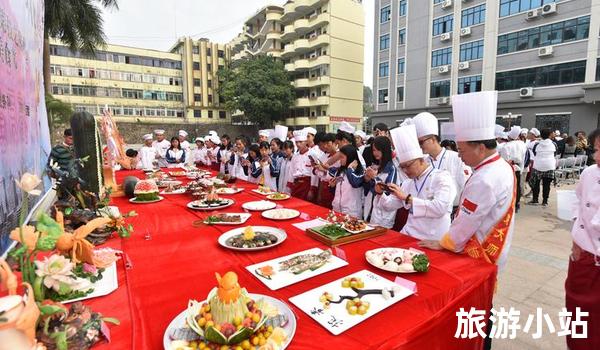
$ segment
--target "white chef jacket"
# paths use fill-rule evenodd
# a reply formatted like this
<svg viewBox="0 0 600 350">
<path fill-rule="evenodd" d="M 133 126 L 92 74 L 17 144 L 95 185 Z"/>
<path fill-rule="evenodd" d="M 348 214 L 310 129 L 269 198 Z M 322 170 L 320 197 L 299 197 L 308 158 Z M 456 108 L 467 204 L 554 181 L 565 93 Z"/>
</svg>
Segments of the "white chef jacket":
<svg viewBox="0 0 600 350">
<path fill-rule="evenodd" d="M 459 213 L 450 226 L 448 234 L 443 238 L 449 238 L 455 247 L 455 252 L 462 252 L 471 237 L 475 236 L 479 242 L 483 243 L 492 229 L 507 212 L 511 204 L 514 188 L 514 173 L 512 167 L 496 153 L 487 158 L 474 168 L 473 173 L 466 184 L 461 197 Z M 514 216 L 513 214 L 502 252 L 497 262 L 500 270 L 504 267 L 510 249 L 514 228 Z"/>
<path fill-rule="evenodd" d="M 317 145 L 315 145 L 311 148 L 310 148 L 308 152 L 310 156 L 312 156 L 315 161 L 318 159 L 321 160 L 324 154 Z M 319 177 L 314 170 L 311 176 L 311 187 L 318 187 L 319 183 Z"/>
<path fill-rule="evenodd" d="M 184 140 L 184 141 L 180 143 L 181 149 L 185 150 L 185 154 L 186 152 L 184 163 L 188 164 L 188 163 L 192 162 L 193 159 L 191 157 L 191 148 L 190 143 L 186 140 Z"/>
<path fill-rule="evenodd" d="M 280 164 L 280 170 L 278 182 L 278 188 L 279 192 L 283 193 L 290 194 L 290 190 L 288 186 L 288 182 L 293 182 L 293 178 L 291 176 L 291 164 L 292 166 L 291 160 L 286 157 L 283 157 Z"/>
<path fill-rule="evenodd" d="M 156 148 L 149 146 L 143 146 L 140 150 L 139 155 L 141 168 L 144 169 L 150 169 L 154 168 L 153 163 L 156 158 L 157 151 Z"/>
<path fill-rule="evenodd" d="M 574 242 L 582 249 L 590 253 L 600 257 L 600 169 L 597 164 L 587 167 L 581 174 L 576 190 L 577 201 L 574 204 L 574 216 L 576 219 L 571 232 Z"/>
<path fill-rule="evenodd" d="M 262 169 L 263 185 L 275 191 L 277 190 L 277 178 L 271 175 L 271 170 L 270 166 L 267 162 L 263 162 L 258 166 L 262 167 Z"/>
<path fill-rule="evenodd" d="M 418 178 L 405 180 L 400 187 L 404 193 L 411 195 L 412 205 L 406 205 L 404 201 L 392 194 L 388 195 L 383 194 L 380 203 L 384 209 L 394 211 L 402 208 L 409 209 L 409 215 L 406 223 L 402 230 L 402 232 L 410 236 L 421 240 L 425 239 L 438 240 L 448 231 L 451 222 L 450 217 L 456 192 L 454 181 L 447 171 L 435 169 L 431 166 Z"/>
<path fill-rule="evenodd" d="M 524 142 L 520 140 L 511 140 L 502 148 L 502 152 L 500 154 L 506 161 L 513 163 L 513 167 L 514 171 L 522 171 L 527 150 L 527 148 Z"/>
<path fill-rule="evenodd" d="M 303 154 L 299 152 L 293 155 L 291 162 L 292 163 L 291 168 L 291 178 L 294 179 L 302 177 L 311 177 L 313 168 L 309 157 L 307 156 L 311 153 L 308 151 Z"/>
<path fill-rule="evenodd" d="M 458 206 L 460 197 L 465 185 L 466 181 L 470 175 L 471 169 L 463 163 L 457 152 L 450 150 L 444 149 L 435 158 L 429 154 L 429 161 L 435 169 L 444 170 L 448 172 L 454 180 L 455 188 L 455 196 L 453 200 L 453 206 Z"/>
<path fill-rule="evenodd" d="M 211 165 L 212 165 L 213 162 L 216 162 L 217 153 L 219 152 L 220 148 L 217 146 L 213 148 L 207 148 L 207 157 L 209 167 Z"/>
<path fill-rule="evenodd" d="M 194 163 L 198 163 L 198 162 L 204 165 L 205 165 L 209 164 L 207 160 L 207 151 L 206 147 L 202 147 L 204 148 L 197 148 L 192 151 L 192 158 Z"/>
<path fill-rule="evenodd" d="M 169 165 L 168 164 L 165 157 L 166 157 L 166 153 L 168 149 L 169 149 L 171 145 L 169 141 L 165 139 L 163 139 L 163 140 L 159 142 L 158 140 L 153 141 L 152 146 L 157 150 L 157 154 L 159 155 L 158 161 L 159 165 L 159 167 L 166 167 Z"/>
<path fill-rule="evenodd" d="M 234 162 L 234 163 L 229 165 L 229 169 L 230 175 L 236 178 L 243 180 L 247 180 L 248 177 L 244 172 L 242 164 L 242 160 L 246 159 L 248 155 L 247 154 L 247 153 L 242 154 L 241 156 L 236 153 L 233 154 Z M 210 164 L 210 162 L 207 157 L 207 163 Z"/>
<path fill-rule="evenodd" d="M 217 152 L 218 153 L 220 154 L 221 164 L 220 162 L 219 172 L 222 173 L 229 172 L 229 162 L 232 151 L 230 150 L 225 149 L 221 149 L 219 148 Z"/>
<path fill-rule="evenodd" d="M 356 172 L 351 169 L 347 169 L 344 173 L 338 176 L 339 180 L 336 185 L 334 198 L 332 202 L 332 208 L 337 212 L 356 218 L 362 218 L 363 212 L 363 208 L 362 201 L 364 190 L 362 186 L 362 178 L 365 174 L 356 174 Z M 350 177 L 352 177 L 355 184 L 361 184 L 360 187 L 353 187 L 350 181 Z"/>
<path fill-rule="evenodd" d="M 381 226 L 387 228 L 392 228 L 394 225 L 397 211 L 393 210 L 393 211 L 386 210 L 380 205 L 381 195 L 375 194 L 374 190 L 372 190 L 372 182 L 370 182 L 371 185 L 367 184 L 369 190 L 364 199 L 364 212 L 363 210 L 364 219 L 367 220 L 370 212 L 371 216 L 369 222 L 374 225 Z M 376 177 L 383 183 L 393 183 L 398 184 L 398 169 L 394 163 L 390 162 L 385 167 Z"/>
</svg>

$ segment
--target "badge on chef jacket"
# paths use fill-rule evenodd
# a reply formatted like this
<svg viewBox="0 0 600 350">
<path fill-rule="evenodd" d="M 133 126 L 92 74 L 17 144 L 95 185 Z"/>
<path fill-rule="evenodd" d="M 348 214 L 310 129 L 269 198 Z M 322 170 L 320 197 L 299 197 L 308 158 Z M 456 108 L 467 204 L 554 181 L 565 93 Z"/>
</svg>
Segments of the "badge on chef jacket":
<svg viewBox="0 0 600 350">
<path fill-rule="evenodd" d="M 461 206 L 462 211 L 468 214 L 475 212 L 478 206 L 477 205 L 466 198 L 465 198 Z"/>
</svg>

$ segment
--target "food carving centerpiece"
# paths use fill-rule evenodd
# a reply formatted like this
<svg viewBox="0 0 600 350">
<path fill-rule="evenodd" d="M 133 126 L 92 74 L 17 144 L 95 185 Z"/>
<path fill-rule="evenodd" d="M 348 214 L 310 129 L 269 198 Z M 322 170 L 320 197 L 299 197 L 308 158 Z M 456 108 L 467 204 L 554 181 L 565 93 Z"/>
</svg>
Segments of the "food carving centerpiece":
<svg viewBox="0 0 600 350">
<path fill-rule="evenodd" d="M 245 289 L 239 286 L 237 274 L 228 271 L 224 276 L 216 275 L 218 286 L 212 289 L 205 303 L 190 300 L 188 307 L 187 324 L 197 333 L 206 340 L 212 343 L 224 345 L 231 345 L 241 343 L 250 338 L 261 329 L 268 317 L 270 305 L 252 300 Z"/>
<path fill-rule="evenodd" d="M 154 201 L 159 199 L 159 191 L 158 187 L 154 181 L 150 180 L 140 180 L 136 185 L 134 190 L 134 194 L 137 201 L 143 202 L 148 201 Z"/>
</svg>

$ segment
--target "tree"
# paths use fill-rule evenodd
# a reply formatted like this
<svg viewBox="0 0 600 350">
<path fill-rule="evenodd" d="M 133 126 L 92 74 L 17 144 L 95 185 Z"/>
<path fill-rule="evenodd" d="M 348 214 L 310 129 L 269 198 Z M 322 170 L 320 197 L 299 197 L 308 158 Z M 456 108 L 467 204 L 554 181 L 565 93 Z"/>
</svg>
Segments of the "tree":
<svg viewBox="0 0 600 350">
<path fill-rule="evenodd" d="M 370 113 L 374 111 L 373 101 L 373 97 L 371 88 L 367 86 L 363 86 L 363 115 L 364 117 L 368 117 Z"/>
<path fill-rule="evenodd" d="M 97 48 L 106 45 L 106 41 L 103 26 L 102 12 L 98 4 L 108 9 L 112 8 L 118 9 L 118 0 L 45 0 L 44 47 L 43 58 L 44 84 L 45 92 L 50 94 L 50 48 L 49 39 L 54 38 L 58 39 L 68 46 L 74 52 L 79 52 L 85 55 L 94 55 Z"/>
<path fill-rule="evenodd" d="M 49 124 L 51 128 L 57 124 L 65 124 L 69 122 L 69 120 L 73 113 L 73 110 L 71 105 L 60 100 L 55 98 L 52 94 L 46 94 L 45 99 L 46 104 L 46 108 L 48 116 Z"/>
<path fill-rule="evenodd" d="M 294 102 L 295 96 L 293 87 L 290 83 L 290 77 L 282 62 L 270 56 L 261 55 L 242 61 L 233 68 L 225 68 L 218 71 L 219 80 L 222 82 L 219 87 L 219 93 L 224 100 L 224 107 L 231 112 L 240 111 L 244 113 L 245 119 L 260 126 L 271 126 L 273 121 L 282 120 Z"/>
</svg>

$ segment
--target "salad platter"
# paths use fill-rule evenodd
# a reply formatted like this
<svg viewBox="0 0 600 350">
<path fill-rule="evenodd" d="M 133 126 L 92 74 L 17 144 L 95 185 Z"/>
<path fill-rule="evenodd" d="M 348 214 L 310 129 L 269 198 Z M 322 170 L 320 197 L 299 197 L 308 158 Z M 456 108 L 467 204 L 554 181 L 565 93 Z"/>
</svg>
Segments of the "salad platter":
<svg viewBox="0 0 600 350">
<path fill-rule="evenodd" d="M 395 283 L 367 270 L 362 270 L 306 292 L 290 298 L 289 300 L 305 313 L 334 335 L 340 334 L 413 294 L 412 290 Z M 382 322 L 386 322 L 382 316 Z"/>
<path fill-rule="evenodd" d="M 247 202 L 242 205 L 242 208 L 247 210 L 254 211 L 263 211 L 276 208 L 277 205 L 274 202 L 263 200 L 259 201 L 257 201 Z"/>
<path fill-rule="evenodd" d="M 366 260 L 372 265 L 383 270 L 396 273 L 405 273 L 426 272 L 429 268 L 429 259 L 425 253 L 412 248 L 408 249 L 390 247 L 388 248 L 381 248 L 370 250 L 364 253 Z"/>
<path fill-rule="evenodd" d="M 287 194 L 283 193 L 281 193 L 275 192 L 277 193 L 273 193 L 266 196 L 267 199 L 272 200 L 278 201 L 285 200 L 289 199 L 291 196 Z"/>
<path fill-rule="evenodd" d="M 323 250 L 319 248 L 313 248 L 307 250 L 263 262 L 247 266 L 246 269 L 270 289 L 276 290 L 342 267 L 349 264 L 331 253 L 331 249 Z"/>
<path fill-rule="evenodd" d="M 382 227 L 372 227 L 362 220 L 353 218 L 349 218 L 344 221 L 340 221 L 333 223 L 329 223 L 325 225 L 316 227 L 309 228 L 305 231 L 309 236 L 317 240 L 330 246 L 333 246 L 350 243 L 374 237 L 385 234 L 388 230 Z"/>
<path fill-rule="evenodd" d="M 284 349 L 288 347 L 296 332 L 296 318 L 293 312 L 287 304 L 270 296 L 249 293 L 246 289 L 239 285 L 237 275 L 231 271 L 222 276 L 216 274 L 218 285 L 211 290 L 204 301 L 189 300 L 187 308 L 175 317 L 170 323 L 165 331 L 163 338 L 163 346 L 165 350 L 193 349 L 234 349 L 238 348 L 256 350 L 260 348 L 271 349 Z"/>
<path fill-rule="evenodd" d="M 300 212 L 298 210 L 285 208 L 280 208 L 276 209 L 272 209 L 261 212 L 261 216 L 267 219 L 274 220 L 288 220 L 293 219 L 300 216 Z"/>
<path fill-rule="evenodd" d="M 221 214 L 212 215 L 208 216 L 203 222 L 204 224 L 213 225 L 239 225 L 244 223 L 252 216 L 248 213 L 219 213 Z"/>
<path fill-rule="evenodd" d="M 278 228 L 266 226 L 246 226 L 248 227 L 239 228 L 228 231 L 222 234 L 218 239 L 218 243 L 222 246 L 229 249 L 240 251 L 254 251 L 268 249 L 277 246 L 287 239 L 287 233 L 283 230 Z"/>
</svg>

